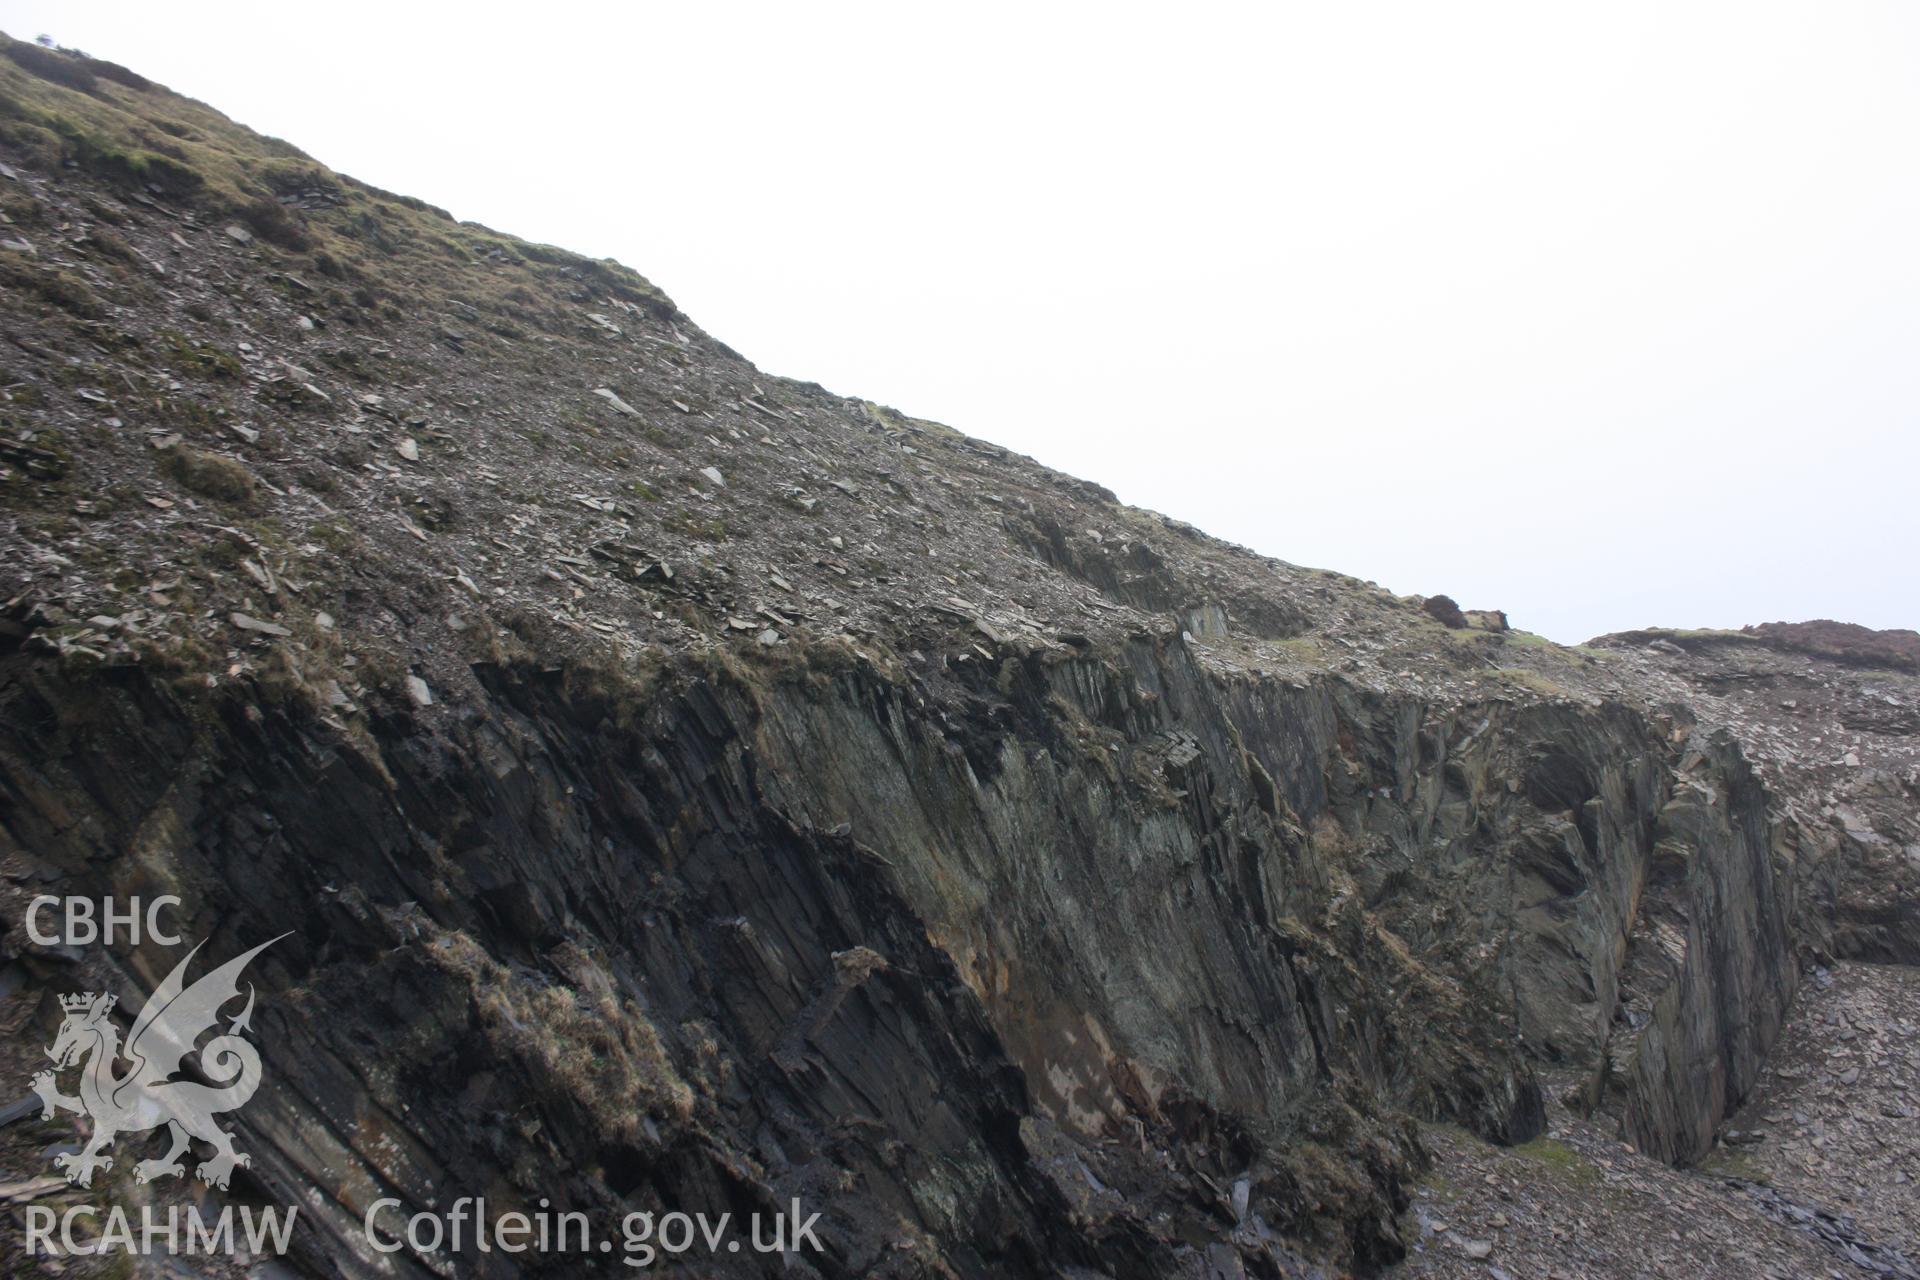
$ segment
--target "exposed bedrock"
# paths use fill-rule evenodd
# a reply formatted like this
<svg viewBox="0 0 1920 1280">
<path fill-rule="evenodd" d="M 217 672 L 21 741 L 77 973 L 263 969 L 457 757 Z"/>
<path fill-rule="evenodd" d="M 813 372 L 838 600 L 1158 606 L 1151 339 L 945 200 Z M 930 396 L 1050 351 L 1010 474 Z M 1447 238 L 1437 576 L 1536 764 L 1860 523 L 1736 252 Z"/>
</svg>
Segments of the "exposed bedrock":
<svg viewBox="0 0 1920 1280">
<path fill-rule="evenodd" d="M 1076 1263 L 1123 1275 L 1203 1274 L 1221 1249 L 1284 1271 L 1298 1252 L 1363 1266 L 1396 1258 L 1406 1182 L 1423 1159 L 1402 1115 L 1453 1119 L 1499 1141 L 1526 1141 L 1542 1127 L 1541 1076 L 1570 1079 L 1646 1150 L 1686 1160 L 1752 1080 L 1793 992 L 1794 845 L 1731 745 L 1612 706 L 1481 704 L 1441 708 L 1324 678 L 1300 682 L 1211 674 L 1175 632 L 1095 655 L 1003 648 L 990 660 L 892 661 L 833 644 L 758 667 L 720 656 L 645 673 L 484 663 L 452 715 L 429 723 L 392 704 L 349 735 L 300 695 L 255 684 L 186 693 L 135 667 L 64 677 L 54 659 L 14 655 L 0 667 L 0 830 L 31 876 L 6 888 L 11 916 L 31 892 L 178 893 L 218 953 L 292 929 L 261 961 L 266 1086 L 238 1122 L 257 1193 L 306 1204 L 310 1263 L 350 1267 L 364 1209 L 382 1194 L 419 1206 L 477 1193 L 504 1209 L 545 1197 L 614 1222 L 626 1208 L 775 1209 L 795 1197 L 826 1214 L 824 1274 L 1041 1274 Z M 117 958 L 128 998 L 150 989 L 172 960 L 159 948 Z M 566 1258 L 473 1257 L 484 1275 L 567 1268 Z"/>
</svg>

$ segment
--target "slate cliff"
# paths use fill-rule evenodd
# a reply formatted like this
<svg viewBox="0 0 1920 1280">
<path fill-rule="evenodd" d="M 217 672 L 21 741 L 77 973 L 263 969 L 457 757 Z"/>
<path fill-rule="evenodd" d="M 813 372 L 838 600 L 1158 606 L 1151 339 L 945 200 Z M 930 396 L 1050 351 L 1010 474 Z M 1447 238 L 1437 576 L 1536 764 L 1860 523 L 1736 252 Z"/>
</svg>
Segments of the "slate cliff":
<svg viewBox="0 0 1920 1280">
<path fill-rule="evenodd" d="M 1699 1158 L 1756 1078 L 1814 957 L 1914 963 L 1920 682 L 1902 636 L 1847 632 L 1633 633 L 1572 650 L 1341 576 L 1257 557 L 948 428 L 757 372 L 626 268 L 511 239 L 357 183 L 111 64 L 8 41 L 0 65 L 0 254 L 7 344 L 0 353 L 0 947 L 27 984 L 24 1042 L 45 1037 L 54 991 L 102 980 L 137 1004 L 175 960 L 155 943 L 77 954 L 28 942 L 18 922 L 34 893 L 180 895 L 189 935 L 223 955 L 291 930 L 260 962 L 266 1085 L 234 1123 L 255 1161 L 237 1195 L 304 1206 L 297 1261 L 317 1274 L 427 1273 L 415 1257 L 370 1255 L 358 1223 L 379 1195 L 424 1207 L 464 1194 L 589 1210 L 821 1208 L 827 1252 L 790 1259 L 801 1275 L 1216 1275 L 1385 1266 L 1406 1251 L 1408 1190 L 1428 1161 L 1416 1121 L 1451 1121 L 1502 1144 L 1538 1136 L 1551 1103 L 1602 1116 L 1640 1149 L 1679 1164 Z M 463 1255 L 471 1275 L 576 1274 L 577 1258 Z"/>
</svg>

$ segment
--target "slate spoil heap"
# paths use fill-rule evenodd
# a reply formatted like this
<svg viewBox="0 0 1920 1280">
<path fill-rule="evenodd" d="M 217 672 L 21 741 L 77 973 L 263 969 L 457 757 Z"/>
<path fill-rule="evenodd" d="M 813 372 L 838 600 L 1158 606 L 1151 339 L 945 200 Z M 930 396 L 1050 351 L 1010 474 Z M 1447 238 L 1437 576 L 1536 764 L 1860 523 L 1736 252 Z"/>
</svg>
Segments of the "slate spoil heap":
<svg viewBox="0 0 1920 1280">
<path fill-rule="evenodd" d="M 755 370 L 627 268 L 499 234 L 357 182 L 111 63 L 7 40 L 0 58 L 0 970 L 1 1074 L 24 1090 L 68 990 L 113 990 L 135 1009 L 178 957 L 156 942 L 77 950 L 32 944 L 18 922 L 34 894 L 180 895 L 182 932 L 222 957 L 291 930 L 255 964 L 265 1084 L 229 1121 L 252 1160 L 233 1197 L 301 1207 L 292 1265 L 315 1275 L 434 1274 L 419 1257 L 370 1253 L 359 1223 L 382 1194 L 418 1210 L 466 1195 L 587 1212 L 820 1210 L 825 1253 L 789 1257 L 795 1276 L 1723 1275 L 1914 1275 L 1916 862 L 1920 844 L 1920 637 L 1827 624 L 1627 633 L 1569 649 L 1509 627 L 1507 618 L 1257 556 L 950 428 Z M 45 1177 L 74 1121 L 15 1107 L 0 1130 L 0 1250 L 18 1250 L 29 1204 L 185 1202 L 194 1186 L 134 1183 L 132 1150 L 91 1190 Z M 462 1275 L 578 1275 L 579 1258 L 463 1253 Z M 702 1274 L 759 1275 L 760 1259 L 720 1257 Z M 60 1275 L 106 1274 L 123 1261 L 70 1258 Z"/>
</svg>

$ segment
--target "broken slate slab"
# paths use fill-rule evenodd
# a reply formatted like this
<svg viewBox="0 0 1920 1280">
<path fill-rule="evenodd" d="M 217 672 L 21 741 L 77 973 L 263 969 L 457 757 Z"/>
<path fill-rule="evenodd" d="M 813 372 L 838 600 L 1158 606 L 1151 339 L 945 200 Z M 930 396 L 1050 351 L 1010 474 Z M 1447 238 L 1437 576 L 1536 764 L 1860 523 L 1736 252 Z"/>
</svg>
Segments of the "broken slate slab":
<svg viewBox="0 0 1920 1280">
<path fill-rule="evenodd" d="M 639 417 L 638 411 L 621 399 L 615 392 L 608 388 L 599 388 L 594 390 L 593 394 L 601 397 L 618 412 L 625 416 Z"/>
<path fill-rule="evenodd" d="M 230 621 L 233 626 L 243 630 L 276 637 L 286 637 L 292 634 L 288 628 L 272 622 L 258 619 L 239 611 L 230 613 Z"/>
</svg>

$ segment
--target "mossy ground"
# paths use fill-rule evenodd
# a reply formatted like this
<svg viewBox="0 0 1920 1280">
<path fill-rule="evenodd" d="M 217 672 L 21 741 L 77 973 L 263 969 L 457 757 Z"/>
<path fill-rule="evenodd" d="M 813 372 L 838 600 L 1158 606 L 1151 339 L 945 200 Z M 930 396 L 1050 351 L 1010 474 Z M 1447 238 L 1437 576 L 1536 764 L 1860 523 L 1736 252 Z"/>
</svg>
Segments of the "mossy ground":
<svg viewBox="0 0 1920 1280">
<path fill-rule="evenodd" d="M 195 101 L 173 94 L 133 73 L 73 51 L 53 50 L 0 36 L 0 140 L 47 169 L 79 168 L 140 199 L 160 200 L 209 220 L 227 219 L 284 259 L 297 288 L 355 301 L 370 319 L 393 319 L 425 304 L 464 315 L 488 330 L 524 335 L 526 325 L 575 328 L 578 318 L 554 300 L 582 287 L 664 315 L 674 310 L 665 295 L 639 275 L 619 265 L 512 239 L 423 203 L 341 177 L 285 142 L 259 135 Z M 0 254 L 0 278 L 84 314 L 98 307 L 82 283 Z M 404 296 L 384 283 L 398 276 L 409 282 Z"/>
</svg>

